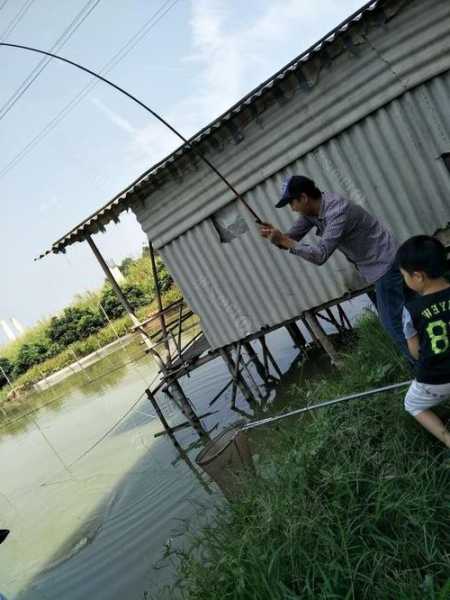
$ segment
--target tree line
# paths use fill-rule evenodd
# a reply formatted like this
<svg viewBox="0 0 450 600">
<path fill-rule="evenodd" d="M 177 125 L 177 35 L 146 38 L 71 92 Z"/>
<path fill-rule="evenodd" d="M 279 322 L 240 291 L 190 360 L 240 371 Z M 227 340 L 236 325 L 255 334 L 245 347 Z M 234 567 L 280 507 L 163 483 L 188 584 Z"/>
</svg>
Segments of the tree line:
<svg viewBox="0 0 450 600">
<path fill-rule="evenodd" d="M 106 280 L 101 289 L 83 296 L 79 296 L 73 304 L 63 309 L 61 313 L 52 317 L 42 325 L 30 331 L 8 356 L 0 356 L 0 388 L 7 384 L 7 378 L 14 380 L 33 366 L 59 354 L 74 342 L 85 339 L 105 327 L 109 321 L 122 317 L 126 312 L 109 283 Z M 151 273 L 151 264 L 146 248 L 139 259 L 126 258 L 120 265 L 120 269 L 126 279 L 125 283 L 121 286 L 125 296 L 133 309 L 150 304 L 155 296 L 155 286 Z M 167 291 L 173 283 L 170 275 L 158 256 L 156 263 L 162 292 Z"/>
</svg>

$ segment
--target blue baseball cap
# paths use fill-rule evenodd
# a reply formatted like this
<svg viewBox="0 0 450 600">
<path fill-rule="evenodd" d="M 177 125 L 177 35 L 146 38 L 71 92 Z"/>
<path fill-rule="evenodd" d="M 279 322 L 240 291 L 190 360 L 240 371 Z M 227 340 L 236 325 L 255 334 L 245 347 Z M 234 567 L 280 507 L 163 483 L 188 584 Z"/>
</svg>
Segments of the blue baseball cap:
<svg viewBox="0 0 450 600">
<path fill-rule="evenodd" d="M 310 194 L 316 187 L 314 181 L 305 176 L 299 175 L 294 175 L 285 180 L 282 190 L 282 197 L 276 205 L 276 208 L 280 208 L 286 206 L 291 200 L 299 198 L 302 193 Z"/>
</svg>

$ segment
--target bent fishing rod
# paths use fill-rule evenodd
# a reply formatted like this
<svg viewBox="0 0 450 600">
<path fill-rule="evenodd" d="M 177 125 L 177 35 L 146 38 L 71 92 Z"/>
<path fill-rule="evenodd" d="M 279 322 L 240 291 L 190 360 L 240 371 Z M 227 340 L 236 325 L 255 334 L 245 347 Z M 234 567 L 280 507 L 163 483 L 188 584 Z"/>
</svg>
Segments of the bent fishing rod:
<svg viewBox="0 0 450 600">
<path fill-rule="evenodd" d="M 6 42 L 0 42 L 0 46 L 19 49 L 47 56 L 68 64 L 73 66 L 80 70 L 89 74 L 110 86 L 123 94 L 136 103 L 149 113 L 173 133 L 207 165 L 223 182 L 234 195 L 237 199 L 241 201 L 246 208 L 252 215 L 258 224 L 263 224 L 263 222 L 254 210 L 246 201 L 243 197 L 213 163 L 208 159 L 187 139 L 172 125 L 155 111 L 141 101 L 123 88 L 96 72 L 74 61 L 51 52 L 28 46 Z"/>
</svg>

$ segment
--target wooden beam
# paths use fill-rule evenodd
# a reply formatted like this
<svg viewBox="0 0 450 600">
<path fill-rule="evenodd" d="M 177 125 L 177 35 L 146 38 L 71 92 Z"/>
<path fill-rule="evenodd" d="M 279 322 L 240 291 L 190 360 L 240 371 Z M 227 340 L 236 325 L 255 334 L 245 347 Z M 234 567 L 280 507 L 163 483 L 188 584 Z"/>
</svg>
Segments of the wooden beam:
<svg viewBox="0 0 450 600">
<path fill-rule="evenodd" d="M 329 356 L 331 360 L 332 364 L 339 368 L 341 366 L 341 362 L 335 349 L 333 344 L 329 338 L 324 331 L 319 322 L 316 315 L 311 311 L 306 311 L 304 315 L 305 320 L 308 325 L 316 338 Z"/>
<path fill-rule="evenodd" d="M 139 320 L 112 273 L 90 234 L 86 234 L 86 239 L 93 253 L 100 265 L 118 298 L 125 310 L 128 314 L 133 324 L 140 333 L 145 344 L 155 357 L 159 367 L 164 371 L 164 364 L 160 356 L 154 349 L 154 345 L 148 335 L 143 328 Z"/>
<path fill-rule="evenodd" d="M 160 323 L 167 354 L 168 362 L 171 363 L 171 357 L 170 346 L 169 341 L 167 336 L 167 332 L 162 302 L 160 287 L 159 277 L 156 265 L 155 257 L 152 242 L 149 242 L 150 255 L 151 261 L 153 280 L 154 280 L 158 310 Z"/>
</svg>

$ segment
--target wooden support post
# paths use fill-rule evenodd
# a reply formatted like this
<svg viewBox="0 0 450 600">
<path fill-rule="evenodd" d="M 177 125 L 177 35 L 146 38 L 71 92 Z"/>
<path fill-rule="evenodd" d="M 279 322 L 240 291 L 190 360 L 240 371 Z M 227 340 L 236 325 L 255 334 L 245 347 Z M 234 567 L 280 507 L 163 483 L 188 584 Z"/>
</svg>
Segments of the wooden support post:
<svg viewBox="0 0 450 600">
<path fill-rule="evenodd" d="M 220 353 L 233 379 L 233 381 L 237 379 L 236 383 L 239 388 L 244 396 L 247 402 L 251 403 L 255 401 L 255 398 L 250 388 L 238 369 L 237 377 L 235 377 L 236 366 L 234 361 L 228 348 L 221 348 Z"/>
<path fill-rule="evenodd" d="M 156 399 L 152 392 L 147 388 L 145 392 L 153 407 L 162 425 L 169 436 L 172 440 L 174 444 L 177 449 L 182 449 L 179 443 L 173 433 L 161 409 L 160 408 Z"/>
<path fill-rule="evenodd" d="M 304 315 L 305 320 L 315 337 L 329 356 L 333 365 L 340 368 L 341 364 L 336 351 L 333 344 L 329 338 L 324 331 L 317 318 L 315 314 L 311 311 L 307 311 Z"/>
<path fill-rule="evenodd" d="M 177 348 L 180 360 L 182 357 L 182 350 L 181 343 L 183 318 L 182 320 L 183 314 L 183 301 L 182 303 L 181 301 L 179 309 L 178 324 L 179 331 L 178 329 Z"/>
<path fill-rule="evenodd" d="M 168 332 L 166 326 L 164 313 L 162 312 L 163 308 L 161 295 L 159 277 L 156 265 L 156 262 L 152 242 L 149 242 L 149 246 L 153 278 L 155 286 L 156 296 L 160 321 L 161 329 L 167 354 L 167 360 L 170 365 L 171 360 L 170 343 L 169 345 Z"/>
<path fill-rule="evenodd" d="M 304 349 L 306 345 L 306 340 L 303 335 L 295 321 L 291 321 L 293 322 L 286 324 L 286 329 L 294 342 L 295 346 L 300 350 Z"/>
<path fill-rule="evenodd" d="M 163 371 L 164 367 L 164 363 L 158 353 L 154 350 L 152 341 L 142 326 L 139 320 L 135 314 L 130 304 L 123 293 L 107 264 L 93 240 L 91 236 L 87 234 L 86 239 L 89 245 L 112 287 L 122 305 L 128 314 L 133 324 L 139 331 L 145 344 L 155 357 L 159 366 Z"/>
<path fill-rule="evenodd" d="M 260 390 L 258 382 L 255 379 L 251 371 L 248 366 L 248 362 L 245 362 L 245 360 L 243 360 L 243 368 L 247 374 L 247 375 L 251 382 L 256 392 L 260 399 L 263 399 L 263 395 Z"/>
<path fill-rule="evenodd" d="M 264 335 L 259 338 L 263 349 L 264 354 L 267 356 L 274 369 L 278 375 L 281 380 L 282 374 L 282 373 L 272 354 L 269 349 Z"/>
<path fill-rule="evenodd" d="M 311 337 L 312 342 L 314 342 L 318 341 L 317 338 L 314 333 L 309 324 L 305 318 L 304 314 L 301 318 L 303 324 Z"/>
<path fill-rule="evenodd" d="M 334 315 L 331 308 L 328 307 L 325 309 L 331 323 L 336 329 L 338 333 L 342 333 L 344 329 L 340 323 L 338 321 Z"/>
<path fill-rule="evenodd" d="M 341 320 L 341 322 L 344 328 L 344 330 L 346 326 L 347 328 L 350 332 L 353 328 L 351 323 L 341 304 L 337 305 L 339 315 Z"/>
<path fill-rule="evenodd" d="M 171 428 L 172 433 L 174 433 L 193 426 L 191 424 L 188 420 L 184 422 L 180 423 L 172 427 Z M 200 415 L 200 419 L 209 417 L 210 416 L 217 414 L 218 411 L 211 411 Z M 154 437 L 156 438 L 167 434 L 167 430 L 165 430 L 154 433 Z"/>
<path fill-rule="evenodd" d="M 172 380 L 165 391 L 165 392 L 179 407 L 182 413 L 191 424 L 198 435 L 202 438 L 209 437 L 206 431 L 203 427 L 189 400 L 186 396 L 178 380 Z"/>
<path fill-rule="evenodd" d="M 239 376 L 241 357 L 242 346 L 242 342 L 239 342 L 238 346 L 234 372 L 233 379 L 232 395 L 231 402 L 231 406 L 235 408 L 236 401 L 237 384 Z"/>
<path fill-rule="evenodd" d="M 233 379 L 227 382 L 227 383 L 214 397 L 209 403 L 209 406 L 212 406 L 227 389 L 232 385 L 233 381 Z"/>
<path fill-rule="evenodd" d="M 187 453 L 182 447 L 176 438 L 157 402 L 156 398 L 149 389 L 146 389 L 146 394 L 152 405 L 160 421 L 177 451 L 178 451 L 180 457 L 188 466 L 208 493 L 212 493 L 209 487 L 198 472 Z"/>
<path fill-rule="evenodd" d="M 261 378 L 266 384 L 269 382 L 270 376 L 266 371 L 251 343 L 252 342 L 244 342 L 243 346 L 248 354 L 251 361 L 255 367 L 258 374 Z"/>
</svg>

